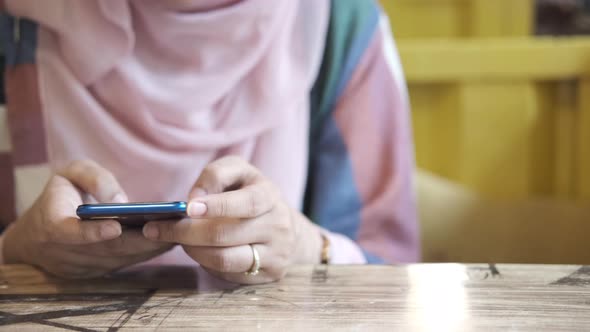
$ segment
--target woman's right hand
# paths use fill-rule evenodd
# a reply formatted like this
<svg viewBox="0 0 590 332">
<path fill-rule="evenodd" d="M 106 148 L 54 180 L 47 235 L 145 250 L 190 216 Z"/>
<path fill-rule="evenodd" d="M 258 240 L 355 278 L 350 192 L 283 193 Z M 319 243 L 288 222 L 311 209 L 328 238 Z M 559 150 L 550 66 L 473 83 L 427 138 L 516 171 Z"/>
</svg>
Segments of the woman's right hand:
<svg viewBox="0 0 590 332">
<path fill-rule="evenodd" d="M 115 270 L 150 259 L 170 249 L 172 245 L 145 239 L 140 230 L 122 230 L 121 225 L 115 220 L 81 222 L 76 215 L 78 205 L 83 204 L 82 193 L 91 195 L 101 203 L 120 203 L 128 201 L 126 195 L 115 178 L 110 172 L 91 161 L 75 161 L 62 171 L 52 177 L 41 195 L 29 210 L 13 224 L 9 226 L 4 234 L 3 254 L 5 263 L 21 263 L 35 265 L 55 275 L 70 278 L 87 278 L 101 276 Z"/>
</svg>

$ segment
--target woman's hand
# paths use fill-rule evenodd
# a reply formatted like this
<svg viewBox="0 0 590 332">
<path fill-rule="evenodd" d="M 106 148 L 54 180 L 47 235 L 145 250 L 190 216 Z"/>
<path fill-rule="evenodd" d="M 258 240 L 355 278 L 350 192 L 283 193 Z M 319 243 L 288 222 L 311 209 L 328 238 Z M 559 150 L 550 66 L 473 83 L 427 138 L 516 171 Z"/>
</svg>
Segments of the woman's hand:
<svg viewBox="0 0 590 332">
<path fill-rule="evenodd" d="M 319 228 L 296 211 L 292 209 L 282 200 L 278 189 L 254 167 L 241 159 L 234 157 L 227 157 L 209 164 L 204 170 L 191 191 L 188 212 L 191 218 L 174 223 L 166 222 L 150 222 L 144 228 L 144 234 L 148 239 L 181 244 L 188 255 L 212 273 L 229 281 L 248 284 L 274 281 L 283 277 L 288 266 L 294 263 L 318 263 L 320 259 L 321 237 Z M 260 255 L 260 272 L 256 275 L 248 275 L 244 273 L 252 269 L 254 260 L 251 244 Z"/>
<path fill-rule="evenodd" d="M 113 175 L 108 171 L 91 161 L 76 161 L 51 178 L 41 195 L 29 210 L 6 230 L 4 237 L 4 246 L 3 250 L 6 263 L 24 263 L 38 266 L 55 275 L 71 278 L 83 278 L 100 276 L 123 267 L 149 259 L 169 249 L 171 245 L 146 240 L 139 231 L 122 231 L 120 224 L 114 220 L 82 222 L 76 217 L 76 208 L 83 202 L 80 190 L 85 194 L 91 194 L 98 202 L 127 202 L 126 195 Z"/>
</svg>

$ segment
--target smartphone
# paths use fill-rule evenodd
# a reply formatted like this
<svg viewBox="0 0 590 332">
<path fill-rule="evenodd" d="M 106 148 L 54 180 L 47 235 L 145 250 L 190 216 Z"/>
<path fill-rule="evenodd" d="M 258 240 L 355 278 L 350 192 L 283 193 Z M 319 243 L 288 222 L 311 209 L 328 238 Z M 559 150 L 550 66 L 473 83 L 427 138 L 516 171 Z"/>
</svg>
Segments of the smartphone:
<svg viewBox="0 0 590 332">
<path fill-rule="evenodd" d="M 188 206 L 186 202 L 176 201 L 178 202 L 156 202 L 134 203 L 119 203 L 97 204 L 86 204 L 78 206 L 76 211 L 79 218 L 84 221 L 92 221 L 110 219 L 118 220 L 124 226 L 138 227 L 142 226 L 149 221 L 171 221 L 183 219 L 187 216 L 186 210 Z"/>
</svg>

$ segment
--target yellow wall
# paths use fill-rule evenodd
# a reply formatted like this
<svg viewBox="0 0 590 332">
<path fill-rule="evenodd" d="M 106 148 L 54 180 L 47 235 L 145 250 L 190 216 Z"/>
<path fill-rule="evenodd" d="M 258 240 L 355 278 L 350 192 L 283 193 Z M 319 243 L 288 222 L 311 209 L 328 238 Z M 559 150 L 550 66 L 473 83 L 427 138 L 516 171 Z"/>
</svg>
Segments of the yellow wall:
<svg viewBox="0 0 590 332">
<path fill-rule="evenodd" d="M 541 195 L 567 198 L 590 197 L 590 172 L 580 172 L 590 168 L 590 161 L 583 152 L 590 140 L 590 130 L 582 130 L 586 122 L 590 122 L 587 95 L 584 91 L 590 89 L 586 80 L 590 66 L 590 38 L 575 38 L 559 39 L 531 37 L 533 9 L 532 0 L 383 0 L 383 4 L 390 15 L 409 85 L 413 111 L 418 166 L 463 184 L 487 196 L 514 199 Z"/>
<path fill-rule="evenodd" d="M 482 37 L 518 36 L 530 35 L 533 17 L 532 4 L 534 0 L 380 0 L 383 6 L 395 24 L 394 30 L 398 38 L 459 38 Z"/>
<path fill-rule="evenodd" d="M 409 85 L 412 105 L 418 167 L 430 173 L 419 172 L 418 180 L 425 260 L 574 263 L 590 264 L 590 248 L 585 240 L 590 229 L 590 149 L 590 37 L 562 38 L 541 38 L 532 36 L 533 0 L 381 0 L 389 14 Z"/>
<path fill-rule="evenodd" d="M 497 39 L 462 41 L 427 42 L 421 41 L 400 41 L 400 50 L 409 84 L 413 110 L 418 166 L 457 181 L 488 196 L 503 198 L 523 198 L 533 196 L 556 196 L 566 198 L 590 198 L 590 170 L 588 143 L 590 134 L 588 69 L 590 69 L 590 39 L 574 38 L 561 40 L 537 38 L 521 38 L 507 40 Z"/>
</svg>

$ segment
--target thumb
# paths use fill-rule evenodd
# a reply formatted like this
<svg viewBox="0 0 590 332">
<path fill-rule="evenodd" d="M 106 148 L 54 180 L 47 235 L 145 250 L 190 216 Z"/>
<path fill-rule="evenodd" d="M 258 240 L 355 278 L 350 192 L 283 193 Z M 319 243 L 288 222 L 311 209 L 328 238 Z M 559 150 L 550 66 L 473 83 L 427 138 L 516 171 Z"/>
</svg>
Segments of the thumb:
<svg viewBox="0 0 590 332">
<path fill-rule="evenodd" d="M 252 183 L 261 176 L 258 170 L 243 159 L 238 157 L 231 156 L 219 159 L 209 164 L 204 168 L 189 194 L 189 201 L 196 200 L 201 197 L 213 194 L 218 194 L 239 189 Z"/>
</svg>

